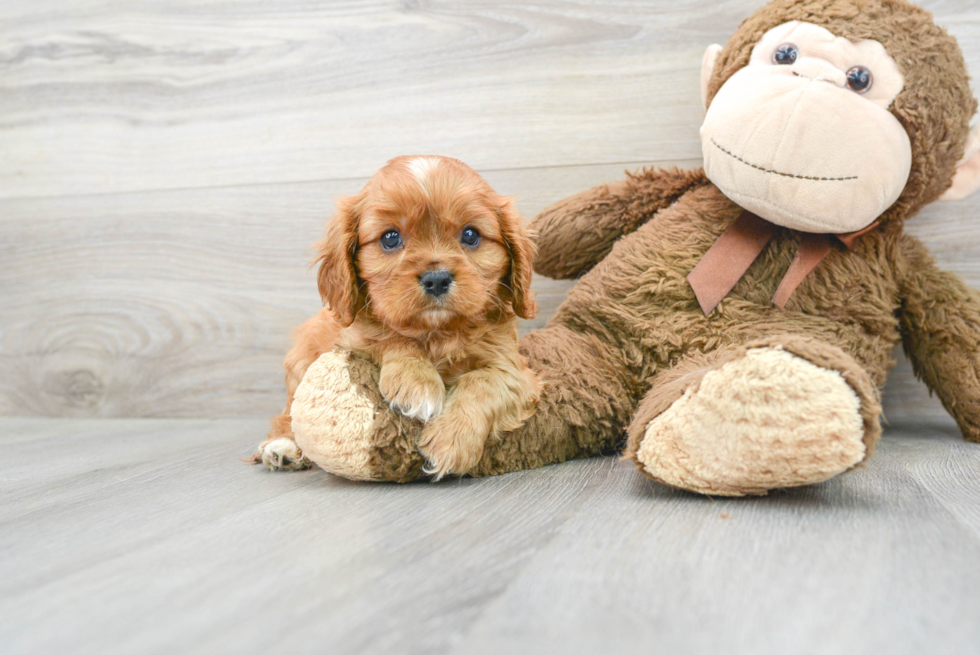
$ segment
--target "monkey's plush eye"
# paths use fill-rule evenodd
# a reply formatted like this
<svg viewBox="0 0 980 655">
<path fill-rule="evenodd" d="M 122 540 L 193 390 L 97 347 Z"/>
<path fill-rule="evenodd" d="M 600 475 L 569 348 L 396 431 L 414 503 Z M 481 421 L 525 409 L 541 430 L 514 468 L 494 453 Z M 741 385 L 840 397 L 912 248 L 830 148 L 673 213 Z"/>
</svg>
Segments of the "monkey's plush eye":
<svg viewBox="0 0 980 655">
<path fill-rule="evenodd" d="M 858 93 L 864 93 L 870 89 L 873 83 L 873 77 L 870 70 L 863 66 L 855 66 L 848 70 L 846 74 L 847 78 L 847 86 L 852 90 Z"/>
<path fill-rule="evenodd" d="M 462 232 L 460 239 L 461 243 L 468 246 L 474 247 L 480 243 L 481 236 L 475 228 L 471 227 L 466 227 Z"/>
<path fill-rule="evenodd" d="M 397 230 L 387 230 L 382 236 L 380 240 L 381 245 L 384 250 L 393 250 L 402 245 L 402 240 L 400 234 Z"/>
<path fill-rule="evenodd" d="M 799 56 L 799 49 L 793 43 L 784 43 L 777 48 L 773 56 L 773 63 L 779 65 L 791 65 L 795 63 Z"/>
</svg>

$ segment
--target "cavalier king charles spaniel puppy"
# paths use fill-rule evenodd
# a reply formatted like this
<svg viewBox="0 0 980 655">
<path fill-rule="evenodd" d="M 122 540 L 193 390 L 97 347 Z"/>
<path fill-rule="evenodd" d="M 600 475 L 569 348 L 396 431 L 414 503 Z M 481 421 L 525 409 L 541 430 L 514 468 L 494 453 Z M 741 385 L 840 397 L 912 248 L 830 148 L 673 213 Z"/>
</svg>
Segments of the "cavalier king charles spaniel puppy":
<svg viewBox="0 0 980 655">
<path fill-rule="evenodd" d="M 337 199 L 337 209 L 318 248 L 318 287 L 326 307 L 296 329 L 295 344 L 285 359 L 287 399 L 283 413 L 275 417 L 270 435 L 251 459 L 275 469 L 302 469 L 310 465 L 292 438 L 289 413 L 294 393 L 310 364 L 336 346 L 367 353 L 380 368 L 379 389 L 394 410 L 424 422 L 419 448 L 428 461 L 427 471 L 438 479 L 447 474 L 465 474 L 480 461 L 486 440 L 499 432 L 517 429 L 533 412 L 540 384 L 518 351 L 517 317 L 532 318 L 537 308 L 530 291 L 534 245 L 510 199 L 497 195 L 476 172 L 459 160 L 434 156 L 396 157 L 373 176 L 359 194 Z"/>
</svg>

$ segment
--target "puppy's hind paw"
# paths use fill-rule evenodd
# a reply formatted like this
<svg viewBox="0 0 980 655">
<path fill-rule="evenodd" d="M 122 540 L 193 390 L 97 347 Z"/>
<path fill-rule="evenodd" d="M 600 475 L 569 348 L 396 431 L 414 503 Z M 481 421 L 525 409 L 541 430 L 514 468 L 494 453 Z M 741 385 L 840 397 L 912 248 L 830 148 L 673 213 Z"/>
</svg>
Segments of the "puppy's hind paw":
<svg viewBox="0 0 980 655">
<path fill-rule="evenodd" d="M 301 450 L 292 439 L 282 437 L 262 442 L 251 459 L 252 463 L 262 463 L 273 471 L 296 470 L 304 470 L 311 466 L 311 461 L 303 455 Z"/>
</svg>

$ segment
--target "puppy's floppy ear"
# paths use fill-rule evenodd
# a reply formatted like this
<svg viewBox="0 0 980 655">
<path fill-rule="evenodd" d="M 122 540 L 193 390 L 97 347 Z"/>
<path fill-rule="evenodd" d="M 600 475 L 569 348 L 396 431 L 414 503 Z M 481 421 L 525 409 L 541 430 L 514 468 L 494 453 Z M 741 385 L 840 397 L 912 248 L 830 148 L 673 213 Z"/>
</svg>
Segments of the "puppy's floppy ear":
<svg viewBox="0 0 980 655">
<path fill-rule="evenodd" d="M 496 213 L 500 224 L 501 232 L 510 256 L 509 284 L 512 296 L 512 304 L 515 314 L 521 318 L 530 319 L 536 315 L 538 306 L 534 300 L 531 288 L 533 265 L 536 248 L 531 232 L 525 227 L 523 219 L 513 206 L 513 198 L 498 197 Z"/>
<path fill-rule="evenodd" d="M 355 259 L 358 242 L 359 215 L 361 198 L 357 196 L 336 197 L 336 211 L 327 226 L 324 239 L 317 244 L 317 256 L 315 262 L 319 264 L 318 275 L 318 287 L 323 302 L 329 305 L 342 325 L 346 327 L 352 323 L 356 314 L 364 306 L 363 297 L 360 290 L 355 265 Z"/>
</svg>

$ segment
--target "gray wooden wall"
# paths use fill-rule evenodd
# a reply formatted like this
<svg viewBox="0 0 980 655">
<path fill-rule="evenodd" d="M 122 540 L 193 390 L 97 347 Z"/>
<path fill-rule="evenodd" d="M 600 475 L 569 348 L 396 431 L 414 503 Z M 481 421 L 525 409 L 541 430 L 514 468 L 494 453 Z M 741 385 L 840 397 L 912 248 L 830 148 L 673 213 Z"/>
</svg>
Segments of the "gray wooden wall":
<svg viewBox="0 0 980 655">
<path fill-rule="evenodd" d="M 144 0 L 0 1 L 0 415 L 143 417 L 217 417 L 270 415 L 284 400 L 280 366 L 291 328 L 320 306 L 309 264 L 310 247 L 332 210 L 332 195 L 352 193 L 390 156 L 433 152 L 458 157 L 482 171 L 500 193 L 516 195 L 527 217 L 556 200 L 645 164 L 700 166 L 698 70 L 704 47 L 723 40 L 762 0 L 543 0 L 460 2 L 353 0 Z M 980 288 L 980 198 L 930 208 L 908 227 L 932 246 L 941 262 Z M 980 4 L 975 0 L 930 0 L 924 3 L 959 39 L 971 70 L 980 76 Z M 885 392 L 890 420 L 944 420 L 942 410 L 901 362 Z M 537 279 L 542 315 L 526 327 L 542 324 L 561 300 L 569 284 Z"/>
</svg>

